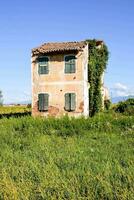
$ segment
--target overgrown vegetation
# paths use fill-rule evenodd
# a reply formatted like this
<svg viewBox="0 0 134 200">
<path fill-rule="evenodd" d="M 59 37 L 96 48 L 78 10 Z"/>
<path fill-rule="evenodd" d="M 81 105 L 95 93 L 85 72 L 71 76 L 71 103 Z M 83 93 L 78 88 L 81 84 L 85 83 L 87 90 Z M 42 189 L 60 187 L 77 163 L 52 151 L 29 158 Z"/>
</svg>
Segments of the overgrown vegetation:
<svg viewBox="0 0 134 200">
<path fill-rule="evenodd" d="M 125 101 L 119 102 L 114 108 L 115 111 L 121 113 L 122 113 L 126 115 L 134 115 L 134 98 L 131 98 Z"/>
<path fill-rule="evenodd" d="M 111 100 L 109 99 L 105 100 L 104 101 L 104 109 L 109 110 L 112 104 L 111 105 Z"/>
<path fill-rule="evenodd" d="M 97 45 L 97 41 L 95 40 L 87 40 L 87 41 L 89 45 L 89 59 L 88 76 L 88 80 L 90 84 L 89 95 L 89 115 L 92 116 L 101 111 L 102 109 L 103 104 L 102 99 L 102 76 L 106 68 L 107 63 L 108 59 L 108 50 L 106 45 L 105 44 L 98 46 Z"/>
<path fill-rule="evenodd" d="M 89 199 L 93 200 L 100 199 L 105 199 L 109 200 L 116 199 L 121 200 L 134 199 L 134 172 L 133 168 L 134 164 L 133 150 L 134 116 L 126 116 L 114 112 L 112 113 L 100 113 L 92 118 L 80 118 L 78 119 L 65 117 L 60 119 L 48 118 L 44 119 L 40 118 L 25 117 L 8 119 L 4 118 L 0 120 L 0 139 L 1 143 L 0 148 L 0 199 L 17 200 L 24 199 L 28 200 L 61 199 Z"/>
</svg>

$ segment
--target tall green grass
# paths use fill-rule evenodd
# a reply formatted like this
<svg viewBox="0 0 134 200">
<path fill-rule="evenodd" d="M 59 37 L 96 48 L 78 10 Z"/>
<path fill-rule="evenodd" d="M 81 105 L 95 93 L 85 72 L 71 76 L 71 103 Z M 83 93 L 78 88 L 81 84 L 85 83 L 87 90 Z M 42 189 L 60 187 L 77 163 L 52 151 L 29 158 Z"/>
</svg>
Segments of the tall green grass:
<svg viewBox="0 0 134 200">
<path fill-rule="evenodd" d="M 104 114 L 99 114 L 92 118 L 79 118 L 79 119 L 64 117 L 60 119 L 48 118 L 44 119 L 40 118 L 25 117 L 8 119 L 4 118 L 0 120 L 0 199 L 9 200 L 19 200 L 24 199 L 29 200 L 69 199 L 73 200 L 78 199 L 96 199 L 108 199 L 106 200 L 117 199 L 123 200 L 130 199 L 134 200 L 134 172 L 133 168 L 134 164 L 134 117 L 123 116 L 115 113 L 106 113 Z"/>
</svg>

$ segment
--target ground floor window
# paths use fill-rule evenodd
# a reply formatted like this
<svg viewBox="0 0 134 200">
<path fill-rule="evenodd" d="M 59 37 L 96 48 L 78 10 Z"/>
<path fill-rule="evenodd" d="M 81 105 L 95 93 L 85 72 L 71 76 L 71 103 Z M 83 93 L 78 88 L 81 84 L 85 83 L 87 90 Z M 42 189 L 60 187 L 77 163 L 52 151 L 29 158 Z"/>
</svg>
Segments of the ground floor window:
<svg viewBox="0 0 134 200">
<path fill-rule="evenodd" d="M 65 96 L 65 110 L 68 111 L 74 111 L 76 108 L 76 94 L 74 93 L 66 93 Z"/>
<path fill-rule="evenodd" d="M 38 109 L 40 112 L 47 111 L 48 111 L 49 101 L 49 94 L 45 93 L 41 93 L 39 94 L 38 95 Z"/>
</svg>

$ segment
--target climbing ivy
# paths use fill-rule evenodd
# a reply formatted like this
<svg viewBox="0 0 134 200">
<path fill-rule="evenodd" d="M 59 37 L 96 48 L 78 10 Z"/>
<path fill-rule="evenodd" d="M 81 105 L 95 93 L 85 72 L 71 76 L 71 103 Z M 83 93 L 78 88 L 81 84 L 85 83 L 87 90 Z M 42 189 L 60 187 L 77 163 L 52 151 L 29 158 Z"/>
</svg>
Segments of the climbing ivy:
<svg viewBox="0 0 134 200">
<path fill-rule="evenodd" d="M 88 81 L 90 85 L 89 92 L 89 115 L 92 116 L 101 111 L 103 106 L 102 97 L 102 75 L 106 68 L 108 59 L 108 51 L 107 47 L 104 43 L 98 46 L 98 44 L 97 46 L 98 41 L 94 39 L 95 40 L 86 40 L 88 44 L 89 51 L 88 68 Z"/>
</svg>

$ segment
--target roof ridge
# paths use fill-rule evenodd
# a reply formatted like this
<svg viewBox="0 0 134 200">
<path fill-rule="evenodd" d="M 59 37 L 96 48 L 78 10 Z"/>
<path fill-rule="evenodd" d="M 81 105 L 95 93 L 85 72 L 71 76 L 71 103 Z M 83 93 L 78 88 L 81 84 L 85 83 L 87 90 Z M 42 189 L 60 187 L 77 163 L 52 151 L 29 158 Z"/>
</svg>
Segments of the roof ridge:
<svg viewBox="0 0 134 200">
<path fill-rule="evenodd" d="M 50 44 L 59 44 L 63 43 L 61 44 L 72 43 L 77 43 L 86 42 L 86 40 L 81 40 L 83 41 L 71 41 L 57 42 L 46 42 L 41 45 Z"/>
<path fill-rule="evenodd" d="M 51 42 L 45 43 L 41 45 L 38 47 L 32 49 L 33 56 L 34 55 L 42 54 L 46 53 L 57 52 L 72 51 L 82 51 L 83 49 L 88 43 L 85 39 L 84 41 L 76 41 L 60 42 Z M 98 46 L 102 44 L 104 42 L 101 40 L 96 40 L 96 45 Z"/>
<path fill-rule="evenodd" d="M 70 41 L 66 42 L 51 42 L 45 43 L 40 46 L 36 48 L 33 48 L 32 51 L 33 54 L 46 53 L 63 51 L 68 51 L 75 50 L 75 51 L 77 50 L 78 51 L 83 49 L 87 43 L 86 41 Z"/>
</svg>

